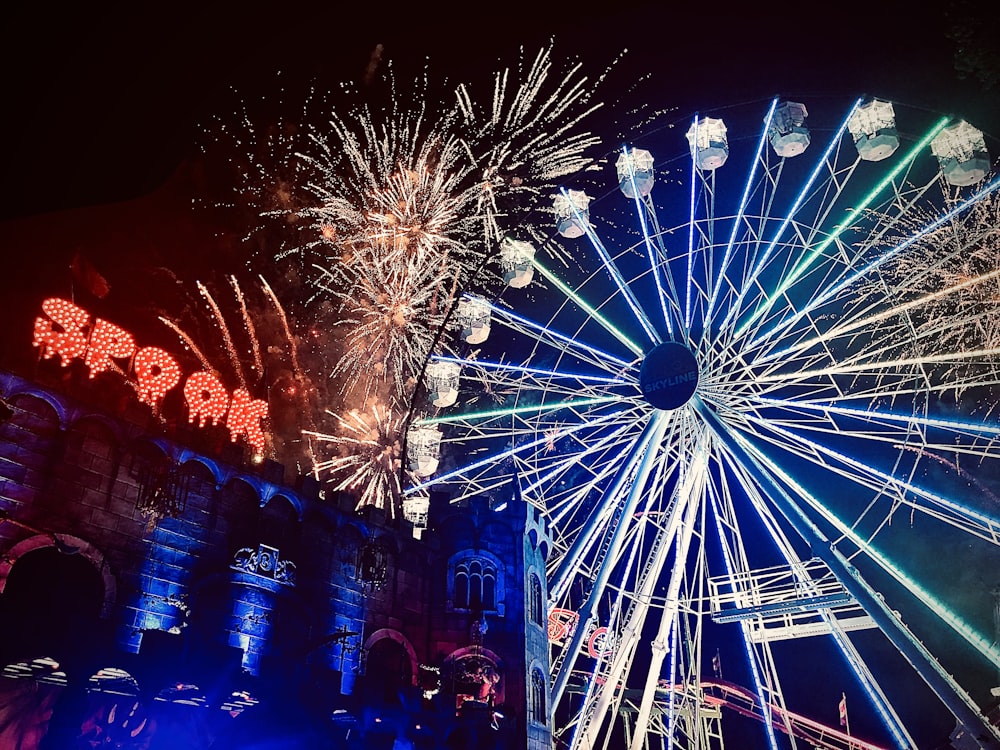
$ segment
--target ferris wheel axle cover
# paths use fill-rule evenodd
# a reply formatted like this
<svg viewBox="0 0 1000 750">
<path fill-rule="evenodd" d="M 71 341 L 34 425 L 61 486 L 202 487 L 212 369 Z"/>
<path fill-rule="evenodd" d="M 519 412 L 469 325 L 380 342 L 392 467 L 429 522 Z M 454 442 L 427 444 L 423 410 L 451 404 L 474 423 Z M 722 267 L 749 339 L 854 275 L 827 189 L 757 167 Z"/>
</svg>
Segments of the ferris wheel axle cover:
<svg viewBox="0 0 1000 750">
<path fill-rule="evenodd" d="M 639 382 L 641 390 L 647 402 L 655 408 L 663 410 L 671 410 L 679 408 L 689 401 L 697 389 L 699 374 L 697 362 L 691 351 L 685 345 L 675 342 L 665 342 L 656 346 L 646 355 L 640 368 Z"/>
</svg>

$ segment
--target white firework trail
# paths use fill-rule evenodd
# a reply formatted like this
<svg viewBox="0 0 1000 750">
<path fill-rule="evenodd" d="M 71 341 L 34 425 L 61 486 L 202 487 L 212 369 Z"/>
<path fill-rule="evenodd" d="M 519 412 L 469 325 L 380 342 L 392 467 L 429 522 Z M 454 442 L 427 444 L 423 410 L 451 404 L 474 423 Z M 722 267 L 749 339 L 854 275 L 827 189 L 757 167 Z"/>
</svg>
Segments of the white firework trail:
<svg viewBox="0 0 1000 750">
<path fill-rule="evenodd" d="M 333 325 L 345 329 L 345 349 L 331 371 L 331 379 L 338 383 L 341 394 L 357 393 L 364 401 L 376 391 L 388 390 L 395 405 L 405 402 L 408 393 L 412 392 L 413 380 L 431 348 L 435 334 L 443 323 L 457 279 L 453 269 L 410 262 L 398 254 L 394 263 L 380 263 L 366 256 L 366 248 L 360 248 L 354 259 L 370 271 L 358 276 L 350 286 L 338 282 L 327 269 L 321 269 L 329 278 L 329 293 L 337 301 L 340 314 Z"/>
<path fill-rule="evenodd" d="M 991 348 L 1000 344 L 1000 200 L 994 193 L 972 207 L 965 216 L 947 223 L 926 234 L 913 244 L 911 251 L 894 258 L 884 271 L 894 289 L 905 298 L 919 297 L 921 302 L 913 316 L 914 324 L 927 351 L 960 351 L 972 348 Z M 908 223 L 911 230 L 927 218 L 918 213 Z"/>
<path fill-rule="evenodd" d="M 330 484 L 335 491 L 347 492 L 357 497 L 359 506 L 372 506 L 384 508 L 391 513 L 398 506 L 400 495 L 399 475 L 401 450 L 400 436 L 402 414 L 378 403 L 363 412 L 352 410 L 342 415 L 331 415 L 338 421 L 339 433 L 326 433 L 309 430 L 303 432 L 307 437 L 321 442 L 325 447 L 334 449 L 334 456 L 315 461 L 312 471 L 316 477 L 332 476 L 337 478 Z"/>
<path fill-rule="evenodd" d="M 259 134 L 242 137 L 249 163 L 243 170 L 248 187 L 244 198 L 257 205 L 259 215 L 294 229 L 295 239 L 272 252 L 276 261 L 297 266 L 289 293 L 306 298 L 315 327 L 337 338 L 322 355 L 321 370 L 330 378 L 334 399 L 331 429 L 309 433 L 316 451 L 326 442 L 337 457 L 317 460 L 313 472 L 357 496 L 359 505 L 384 503 L 400 495 L 370 488 L 392 486 L 399 466 L 382 460 L 379 452 L 362 450 L 358 461 L 342 456 L 345 445 L 356 445 L 356 414 L 378 414 L 378 424 L 404 430 L 417 378 L 430 354 L 451 352 L 444 327 L 459 295 L 479 272 L 493 272 L 488 263 L 506 232 L 532 233 L 525 220 L 543 210 L 562 180 L 595 164 L 591 152 L 601 140 L 584 129 L 584 122 L 602 107 L 595 94 L 611 67 L 595 80 L 585 76 L 581 64 L 557 65 L 551 44 L 529 59 L 522 56 L 516 69 L 504 68 L 494 74 L 489 96 L 480 103 L 469 82 L 436 94 L 427 73 L 404 89 L 390 65 L 386 74 L 387 98 L 382 106 L 358 98 L 296 128 L 284 122 Z M 341 91 L 350 98 L 360 93 L 351 86 Z M 260 154 L 275 151 L 269 160 Z"/>
<path fill-rule="evenodd" d="M 260 300 L 248 299 L 236 276 L 229 275 L 226 281 L 232 293 L 232 307 L 218 297 L 206 283 L 199 281 L 195 284 L 208 309 L 207 315 L 190 314 L 184 319 L 160 315 L 159 320 L 176 335 L 204 369 L 214 374 L 230 388 L 245 387 L 255 398 L 262 398 L 268 402 L 271 428 L 265 431 L 267 439 L 266 455 L 290 466 L 306 467 L 312 464 L 312 456 L 303 440 L 285 438 L 287 434 L 299 435 L 303 429 L 312 427 L 312 409 L 307 408 L 315 389 L 298 363 L 297 342 L 289 323 L 287 313 L 265 279 L 259 276 Z"/>
</svg>

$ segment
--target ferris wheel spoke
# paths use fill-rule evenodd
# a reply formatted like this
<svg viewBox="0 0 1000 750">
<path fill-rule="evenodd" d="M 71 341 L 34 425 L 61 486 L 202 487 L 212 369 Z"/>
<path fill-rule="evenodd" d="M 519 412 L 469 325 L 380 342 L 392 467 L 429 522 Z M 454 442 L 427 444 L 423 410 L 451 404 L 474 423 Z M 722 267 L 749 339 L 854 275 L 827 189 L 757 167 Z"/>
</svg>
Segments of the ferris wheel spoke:
<svg viewBox="0 0 1000 750">
<path fill-rule="evenodd" d="M 554 534 L 555 551 L 549 561 L 549 567 L 559 564 L 565 554 L 576 563 L 584 562 L 579 552 L 575 556 L 567 550 L 566 540 L 594 539 L 599 536 L 607 523 L 610 510 L 605 502 L 600 501 L 602 490 L 610 479 L 622 473 L 629 474 L 628 461 L 624 457 L 628 454 L 633 441 L 626 441 L 615 435 L 613 440 L 598 440 L 593 447 L 578 453 L 573 461 L 559 461 L 543 466 L 523 464 L 519 470 L 524 484 L 522 494 L 536 505 L 544 508 L 557 525 Z"/>
<path fill-rule="evenodd" d="M 848 125 L 861 100 L 857 99 L 840 125 L 809 176 L 805 181 L 775 231 L 771 240 L 753 264 L 749 274 L 743 281 L 740 292 L 729 309 L 720 326 L 721 332 L 732 331 L 723 334 L 727 342 L 733 337 L 742 337 L 753 322 L 752 318 L 743 326 L 733 326 L 734 320 L 741 318 L 746 310 L 745 305 L 749 293 L 756 289 L 762 295 L 766 294 L 766 289 L 760 282 L 764 272 L 772 262 L 773 257 L 780 247 L 788 227 L 797 227 L 796 218 L 807 201 L 814 193 L 814 186 L 825 171 L 835 178 L 838 173 L 835 156 L 839 150 Z M 755 304 L 755 310 L 762 309 L 760 304 Z M 801 232 L 795 231 L 801 238 Z"/>
<path fill-rule="evenodd" d="M 773 293 L 753 315 L 741 325 L 737 332 L 738 336 L 748 327 L 748 323 L 753 321 L 769 310 L 778 298 L 783 296 L 813 265 L 839 237 L 841 233 L 851 226 L 875 200 L 904 170 L 908 168 L 920 153 L 927 148 L 936 135 L 948 124 L 948 118 L 942 118 L 931 129 L 911 150 L 842 221 L 835 225 L 822 241 L 804 248 L 804 252 L 788 274 L 777 284 Z M 763 337 L 772 337 L 776 328 L 763 333 Z M 757 340 L 749 345 L 754 346 Z"/>
<path fill-rule="evenodd" d="M 750 573 L 747 557 L 734 508 L 731 503 L 732 495 L 727 491 L 723 493 L 710 492 L 712 504 L 712 516 L 715 520 L 716 533 L 723 553 L 724 569 L 729 580 L 738 580 L 739 570 L 745 575 Z M 778 746 L 774 729 L 773 708 L 773 697 L 780 696 L 780 689 L 775 693 L 776 684 L 769 673 L 765 678 L 765 669 L 754 643 L 748 622 L 743 620 L 739 623 L 741 640 L 750 670 L 755 693 L 763 715 L 763 723 L 769 746 L 775 750 Z M 751 495 L 758 495 L 757 489 L 748 481 L 749 477 L 743 472 L 737 471 L 733 473 L 745 487 L 750 487 Z"/>
<path fill-rule="evenodd" d="M 619 373 L 630 368 L 632 363 L 565 334 L 529 320 L 501 307 L 491 306 L 492 311 L 513 331 L 526 333 L 528 337 L 557 351 L 565 349 L 574 353 L 581 361 L 593 364 L 605 371 Z M 588 311 L 601 326 L 614 336 L 616 340 L 623 344 L 634 354 L 641 354 L 642 349 L 615 326 L 604 318 L 574 293 L 568 290 L 561 281 L 557 283 L 561 290 L 565 290 L 583 309 Z M 535 267 L 541 269 L 541 265 L 535 261 Z"/>
<path fill-rule="evenodd" d="M 649 445 L 650 449 L 643 452 L 636 467 L 636 474 L 631 483 L 621 482 L 619 486 L 623 496 L 620 519 L 628 521 L 642 500 L 642 489 L 651 473 L 655 471 L 657 447 L 666 431 L 668 420 L 661 414 L 656 416 L 647 424 L 641 441 Z M 620 554 L 630 525 L 620 521 L 615 526 L 608 540 L 596 578 L 582 610 L 580 621 L 584 627 L 596 618 L 598 599 L 603 592 L 614 567 L 609 562 L 616 560 Z M 564 667 L 556 677 L 552 690 L 553 704 L 558 704 L 566 687 L 569 670 Z M 568 647 L 571 658 L 580 651 L 585 634 L 584 629 L 579 626 Z"/>
<path fill-rule="evenodd" d="M 780 482 L 787 486 L 802 503 L 818 513 L 840 533 L 842 539 L 851 543 L 871 561 L 903 587 L 918 601 L 922 602 L 925 606 L 971 645 L 995 667 L 1000 667 L 1000 649 L 992 640 L 978 633 L 956 613 L 881 552 L 870 542 L 862 538 L 834 514 L 817 498 L 806 490 L 763 454 L 756 452 L 756 456 Z M 959 697 L 965 702 L 972 703 L 965 693 L 950 676 L 945 676 L 948 682 Z M 936 672 L 944 672 L 937 659 L 921 648 L 924 653 L 923 657 L 932 663 Z M 741 442 L 749 451 L 753 450 L 749 444 Z M 912 637 L 907 631 L 906 638 L 912 641 Z"/>
<path fill-rule="evenodd" d="M 765 424 L 763 420 L 757 420 L 753 436 L 758 439 L 772 434 L 778 439 L 768 441 L 801 458 L 829 470 L 838 476 L 871 489 L 883 487 L 893 488 L 896 501 L 994 544 L 1000 544 L 1000 521 L 944 496 L 921 487 L 912 481 L 901 478 L 894 473 L 860 460 L 820 442 L 808 439 L 800 433 L 784 428 L 772 421 Z M 899 443 L 910 443 L 905 434 L 899 436 Z M 768 464 L 773 468 L 779 466 L 773 458 L 768 458 Z M 915 445 L 915 451 L 924 451 L 923 445 Z"/>
<path fill-rule="evenodd" d="M 655 329 L 610 255 L 591 225 L 581 214 L 575 203 L 567 198 L 567 202 L 591 244 L 598 254 L 604 267 L 614 282 L 618 290 L 626 301 L 631 312 L 646 334 L 650 342 L 654 344 L 658 343 L 660 338 Z M 536 264 L 537 268 L 551 281 L 565 290 L 560 281 L 544 267 L 540 264 Z M 640 348 L 636 353 L 642 353 Z"/>
<path fill-rule="evenodd" d="M 640 159 L 648 158 L 650 181 L 652 174 L 652 156 L 647 152 L 623 147 L 618 163 L 620 179 L 625 178 L 630 190 L 642 236 L 648 262 L 653 274 L 661 318 L 666 327 L 668 336 L 672 337 L 680 324 L 676 287 L 672 275 L 663 273 L 662 262 L 667 256 L 662 244 L 654 245 L 654 233 L 657 240 L 662 243 L 654 208 L 648 204 L 648 190 L 638 184 L 637 172 L 639 168 L 636 163 Z M 649 231 L 651 222 L 655 232 Z"/>
<path fill-rule="evenodd" d="M 785 328 L 796 323 L 802 318 L 810 314 L 818 307 L 834 300 L 847 289 L 865 279 L 871 279 L 887 263 L 948 222 L 957 218 L 995 192 L 1000 186 L 1000 176 L 989 182 L 966 199 L 942 214 L 890 250 L 879 254 L 872 261 L 859 263 L 860 268 L 844 275 L 842 279 L 821 291 L 815 298 L 811 306 L 805 306 L 787 321 Z M 763 336 L 758 335 L 750 346 L 758 346 L 767 339 L 776 337 L 771 333 Z"/>
<path fill-rule="evenodd" d="M 856 407 L 830 401 L 813 401 L 807 398 L 798 398 L 793 401 L 759 396 L 754 399 L 763 405 L 823 416 L 829 419 L 835 416 L 842 416 L 861 423 L 857 433 L 860 438 L 869 435 L 883 435 L 889 439 L 899 439 L 901 429 L 908 431 L 910 427 L 942 430 L 954 442 L 964 438 L 975 440 L 986 438 L 991 446 L 1000 436 L 1000 425 L 968 420 L 959 420 L 918 413 L 894 413 L 883 409 L 873 410 L 864 406 Z M 853 396 L 843 401 L 854 400 Z"/>
<path fill-rule="evenodd" d="M 839 375 L 859 375 L 864 374 L 880 376 L 886 374 L 901 378 L 913 377 L 905 372 L 905 368 L 982 360 L 989 360 L 1000 354 L 1000 347 L 991 347 L 978 350 L 936 354 L 887 360 L 868 360 L 869 354 L 864 352 L 865 362 L 844 361 L 824 368 L 790 373 L 777 373 L 759 376 L 760 383 L 787 383 Z"/>
<path fill-rule="evenodd" d="M 696 215 L 699 183 L 704 180 L 698 166 L 699 118 L 695 117 L 691 127 L 693 134 L 692 140 L 695 145 L 692 156 L 689 179 L 690 185 L 686 260 L 687 267 L 683 279 L 685 283 L 685 290 L 683 311 L 684 315 L 683 335 L 689 338 L 692 325 L 693 310 L 692 305 L 692 289 L 695 283 L 696 276 L 694 272 L 695 262 L 695 236 L 697 228 Z M 713 169 L 710 175 L 713 179 L 715 173 Z"/>
<path fill-rule="evenodd" d="M 1000 269 L 996 269 L 965 279 L 954 285 L 928 293 L 917 298 L 886 308 L 877 309 L 873 312 L 860 315 L 851 315 L 843 322 L 830 328 L 818 335 L 795 342 L 793 345 L 762 356 L 756 362 L 760 364 L 772 361 L 781 361 L 821 345 L 851 336 L 859 331 L 883 325 L 887 322 L 929 305 L 944 298 L 962 293 L 979 285 L 995 281 L 1000 277 Z M 954 326 L 954 321 L 941 321 L 941 329 L 947 329 Z M 985 311 L 971 316 L 972 322 L 989 314 Z M 940 335 L 941 330 L 933 329 L 926 335 Z"/>
<path fill-rule="evenodd" d="M 652 655 L 642 688 L 642 696 L 636 721 L 631 749 L 637 748 L 639 740 L 645 737 L 660 677 L 663 662 L 669 652 L 672 656 L 677 653 L 676 643 L 670 644 L 676 637 L 682 588 L 687 568 L 685 564 L 689 556 L 696 526 L 704 508 L 703 496 L 706 491 L 708 460 L 708 436 L 702 436 L 702 443 L 694 452 L 696 463 L 692 466 L 679 495 L 687 498 L 684 502 L 684 518 L 681 526 L 682 532 L 674 548 L 674 563 L 668 579 L 658 630 L 651 642 Z M 671 674 L 676 668 L 676 664 L 671 664 Z"/>
<path fill-rule="evenodd" d="M 493 452 L 483 458 L 468 463 L 454 470 L 431 477 L 415 484 L 405 490 L 405 494 L 412 494 L 459 478 L 466 481 L 475 476 L 475 471 L 484 469 L 491 470 L 506 459 L 529 453 L 534 450 L 538 450 L 552 441 L 586 429 L 595 429 L 603 423 L 618 418 L 613 412 L 591 422 L 586 421 L 573 424 L 568 424 L 556 429 L 555 433 L 535 438 L 509 448 Z M 508 480 L 513 476 L 507 472 Z"/>
<path fill-rule="evenodd" d="M 547 389 L 555 387 L 562 381 L 569 381 L 570 392 L 578 392 L 581 386 L 593 385 L 614 386 L 635 385 L 635 381 L 618 376 L 605 376 L 577 373 L 570 373 L 557 369 L 542 369 L 515 365 L 511 363 L 495 362 L 479 359 L 471 359 L 434 355 L 430 361 L 437 362 L 446 362 L 473 369 L 500 373 L 495 382 L 502 383 L 509 382 L 511 375 L 515 374 L 533 378 L 537 388 Z"/>
<path fill-rule="evenodd" d="M 831 555 L 819 547 L 814 547 L 824 560 L 839 571 L 838 576 L 846 587 L 850 581 L 850 593 L 864 602 L 866 609 L 893 640 L 900 651 L 909 656 L 921 677 L 930 685 L 936 685 L 935 692 L 948 703 L 950 710 L 967 721 L 977 721 L 979 710 L 975 703 L 940 663 L 885 604 L 857 571 L 850 567 L 834 547 Z M 794 497 L 831 520 L 832 514 L 819 501 L 765 455 L 756 450 L 742 436 L 732 435 L 717 428 L 714 433 L 722 438 L 734 457 L 741 456 L 740 461 L 744 468 L 771 486 L 771 501 L 780 502 L 786 518 L 801 529 L 810 525 Z M 996 658 L 988 641 L 977 634 L 958 617 L 940 604 L 937 599 L 880 554 L 837 519 L 836 525 L 842 530 L 843 537 L 855 543 L 873 560 L 957 632 L 976 646 L 986 658 L 995 663 Z M 819 540 L 823 535 L 814 531 Z M 996 736 L 992 730 L 987 729 L 991 736 Z"/>
<path fill-rule="evenodd" d="M 745 210 L 756 179 L 757 170 L 761 162 L 761 158 L 767 143 L 767 137 L 778 102 L 777 98 L 772 101 L 764 120 L 764 127 L 761 132 L 752 162 L 752 166 L 748 175 L 737 211 L 732 223 L 732 227 L 728 242 L 725 247 L 715 279 L 704 316 L 704 329 L 710 330 L 712 326 L 714 309 L 719 297 L 726 275 L 731 263 L 738 233 L 742 228 Z"/>
<path fill-rule="evenodd" d="M 592 550 L 605 539 L 610 539 L 610 534 L 617 524 L 630 524 L 630 520 L 624 513 L 625 504 L 623 499 L 633 486 L 640 462 L 645 452 L 656 449 L 651 446 L 647 435 L 634 441 L 621 468 L 614 477 L 614 483 L 607 489 L 599 503 L 578 528 L 572 545 L 551 577 L 550 590 L 553 600 L 560 597 L 584 561 L 594 558 Z M 652 489 L 666 486 L 680 469 L 681 457 L 672 455 L 669 460 L 661 460 L 659 473 L 647 492 L 648 506 L 637 518 L 649 518 L 653 514 L 669 513 L 669 505 L 672 501 L 672 493 L 664 489 Z M 667 425 L 668 434 L 680 434 L 684 429 L 683 420 L 671 419 Z M 604 561 L 604 555 L 597 554 L 597 565 Z M 664 498 L 658 505 L 652 502 L 657 498 Z M 660 507 L 663 503 L 668 503 L 668 507 Z M 665 446 L 660 450 L 670 450 Z M 589 507 L 581 503 L 579 507 Z"/>
<path fill-rule="evenodd" d="M 694 525 L 701 504 L 699 500 L 706 477 L 707 458 L 705 438 L 703 434 L 698 445 L 692 452 L 691 463 L 684 471 L 677 489 L 673 494 L 667 521 L 658 528 L 641 570 L 637 571 L 634 586 L 635 594 L 624 617 L 616 641 L 621 646 L 602 677 L 605 689 L 596 692 L 593 705 L 580 713 L 586 716 L 586 721 L 577 728 L 575 747 L 592 748 L 615 694 L 606 687 L 620 684 L 627 661 L 623 656 L 634 649 L 639 641 L 650 606 L 653 590 L 659 581 L 669 552 L 673 552 L 674 560 L 685 560 L 693 537 Z M 676 613 L 680 587 L 684 574 L 684 565 L 674 565 L 667 589 L 664 615 L 670 622 Z M 653 692 L 664 652 L 660 647 L 658 664 L 651 665 L 649 673 L 653 682 Z M 641 715 L 635 731 L 642 729 L 644 720 Z"/>
</svg>

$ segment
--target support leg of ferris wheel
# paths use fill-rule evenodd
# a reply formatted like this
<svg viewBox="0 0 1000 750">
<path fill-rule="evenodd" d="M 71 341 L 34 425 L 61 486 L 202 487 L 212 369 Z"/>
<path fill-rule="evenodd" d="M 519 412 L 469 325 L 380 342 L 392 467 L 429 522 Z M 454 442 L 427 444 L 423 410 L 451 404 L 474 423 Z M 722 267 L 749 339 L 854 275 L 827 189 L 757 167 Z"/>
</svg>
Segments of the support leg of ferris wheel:
<svg viewBox="0 0 1000 750">
<path fill-rule="evenodd" d="M 686 558 L 694 526 L 694 518 L 700 505 L 692 499 L 699 496 L 705 477 L 708 454 L 704 451 L 695 451 L 700 460 L 687 468 L 680 486 L 672 499 L 670 515 L 666 524 L 657 531 L 648 562 L 642 571 L 633 603 L 626 616 L 626 623 L 622 629 L 617 650 L 606 674 L 603 689 L 594 696 L 588 695 L 588 700 L 581 712 L 580 722 L 574 734 L 573 748 L 590 748 L 594 746 L 609 713 L 615 713 L 622 696 L 622 685 L 626 669 L 631 663 L 640 639 L 654 589 L 659 580 L 669 553 L 677 538 L 678 559 Z M 671 590 L 678 591 L 684 572 L 684 567 L 676 564 L 671 575 Z M 675 616 L 677 607 L 675 600 L 673 610 Z"/>
<path fill-rule="evenodd" d="M 603 683 L 596 691 L 593 679 L 588 688 L 571 744 L 572 749 L 592 748 L 609 713 L 614 711 L 621 699 L 625 672 L 633 660 L 654 591 L 674 540 L 682 526 L 681 515 L 693 490 L 690 482 L 682 482 L 683 489 L 672 496 L 667 522 L 657 530 L 644 567 L 640 573 L 629 610 L 624 616 L 625 623 L 620 632 L 610 665 L 601 675 Z M 647 473 L 642 487 L 632 488 L 640 493 L 646 487 Z M 605 661 L 601 657 L 595 675 Z M 698 476 L 699 472 L 688 471 L 688 476 Z M 611 563 L 606 561 L 605 565 L 610 567 Z"/>
<path fill-rule="evenodd" d="M 617 559 L 624 543 L 629 524 L 623 522 L 632 515 L 642 496 L 642 490 L 655 464 L 655 458 L 659 450 L 660 444 L 669 422 L 668 416 L 662 412 L 655 415 L 646 426 L 646 436 L 640 441 L 647 443 L 648 447 L 639 468 L 628 496 L 625 501 L 626 505 L 625 514 L 613 533 L 610 546 L 581 614 L 576 630 L 567 647 L 568 658 L 556 676 L 551 695 L 553 706 L 558 705 L 566 688 L 576 655 L 580 652 L 590 624 L 596 618 L 597 604 L 614 567 L 613 561 Z"/>
<path fill-rule="evenodd" d="M 701 748 L 715 750 L 724 750 L 725 746 L 721 726 L 721 705 L 708 706 L 700 705 L 697 715 L 693 713 L 677 717 L 683 726 L 679 733 L 693 740 L 693 745 Z M 680 746 L 677 735 L 671 736 L 667 716 L 670 710 L 664 707 L 661 700 L 656 703 L 649 722 L 648 730 L 642 738 L 642 750 L 666 750 Z M 622 711 L 623 722 L 626 726 L 625 739 L 630 744 L 637 739 L 631 730 L 632 714 L 636 710 L 634 703 L 629 702 L 627 708 Z"/>
<path fill-rule="evenodd" d="M 781 721 L 792 748 L 797 746 L 769 641 L 766 637 L 754 637 L 749 619 L 740 620 L 740 631 L 770 746 L 776 749 L 778 741 L 774 731 L 777 721 Z M 740 530 L 732 492 L 724 484 L 720 492 L 713 492 L 709 498 L 725 569 L 725 576 L 734 587 L 737 580 L 752 581 L 752 574 L 744 540 L 745 536 Z M 754 485 L 744 483 L 748 499 L 757 506 L 758 513 L 770 536 L 789 565 L 798 560 L 788 540 L 754 489 Z"/>
<path fill-rule="evenodd" d="M 844 610 L 814 608 L 825 624 L 826 632 L 832 637 L 900 749 L 916 746 L 881 686 L 849 638 L 841 616 L 847 617 L 851 630 L 877 626 L 869 616 L 860 617 Z M 787 572 L 779 575 L 794 581 L 796 596 L 821 598 L 836 595 L 836 589 L 816 581 L 815 576 L 825 577 L 830 568 L 819 559 L 802 561 L 788 538 L 756 489 L 756 484 L 737 477 L 751 502 L 758 506 L 758 512 L 787 566 Z M 738 580 L 742 581 L 738 588 L 759 586 L 758 573 L 750 569 L 738 524 L 732 494 L 726 491 L 713 498 L 713 509 L 719 539 L 725 555 L 728 573 L 726 586 L 735 592 Z M 817 635 L 822 632 L 810 629 L 798 633 L 793 624 L 788 631 L 783 627 L 782 639 Z M 771 640 L 766 623 L 759 623 L 752 641 L 757 642 Z M 778 706 L 779 714 L 787 719 L 790 715 L 782 699 Z M 716 604 L 721 607 L 718 586 L 710 584 Z M 758 603 L 768 597 L 760 589 L 751 595 Z M 733 533 L 725 534 L 724 528 L 731 529 Z M 791 733 L 791 726 L 786 722 L 786 729 Z M 776 593 L 781 596 L 779 585 Z"/>
<path fill-rule="evenodd" d="M 723 425 L 713 411 L 696 396 L 693 402 L 704 420 L 744 469 L 763 486 L 772 489 L 771 499 L 803 540 L 809 543 L 814 553 L 824 561 L 839 581 L 872 618 L 891 642 L 967 731 L 969 738 L 978 748 L 993 750 L 1000 748 L 1000 735 L 982 714 L 977 705 L 943 668 L 923 645 L 912 635 L 850 562 L 837 550 L 820 530 L 790 499 L 783 488 L 772 475 L 763 469 L 750 450 Z"/>
<path fill-rule="evenodd" d="M 635 730 L 629 750 L 640 750 L 639 741 L 647 735 L 650 717 L 663 662 L 668 651 L 672 632 L 676 627 L 679 604 L 679 595 L 684 573 L 699 504 L 692 499 L 702 494 L 708 455 L 703 434 L 701 441 L 700 450 L 696 451 L 696 463 L 690 470 L 680 494 L 687 507 L 679 538 L 675 560 L 666 595 L 666 603 L 663 609 L 657 634 L 651 643 L 652 657 L 647 673 L 635 726 Z"/>
<path fill-rule="evenodd" d="M 891 733 L 898 738 L 902 747 L 916 747 L 915 743 L 879 684 L 843 628 L 834 616 L 827 613 L 824 617 L 827 621 L 831 629 L 831 635 L 835 640 L 860 682 L 879 711 L 883 714 L 885 723 L 889 726 Z"/>
</svg>

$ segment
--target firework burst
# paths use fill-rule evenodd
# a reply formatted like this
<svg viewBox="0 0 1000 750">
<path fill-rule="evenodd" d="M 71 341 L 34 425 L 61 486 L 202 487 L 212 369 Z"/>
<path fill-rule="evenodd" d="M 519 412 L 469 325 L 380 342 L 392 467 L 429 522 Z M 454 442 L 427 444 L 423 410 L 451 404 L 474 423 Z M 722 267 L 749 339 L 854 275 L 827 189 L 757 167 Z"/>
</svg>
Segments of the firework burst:
<svg viewBox="0 0 1000 750">
<path fill-rule="evenodd" d="M 494 270 L 489 262 L 507 233 L 533 234 L 527 222 L 536 212 L 546 211 L 559 180 L 593 166 L 598 137 L 584 130 L 584 122 L 602 106 L 594 94 L 611 67 L 595 80 L 584 75 L 581 64 L 557 65 L 550 46 L 493 74 L 488 97 L 478 100 L 472 84 L 433 87 L 427 72 L 403 88 L 390 64 L 366 77 L 363 88 L 341 87 L 346 102 L 335 107 L 313 94 L 306 109 L 322 102 L 325 112 L 319 120 L 303 110 L 301 126 L 282 121 L 272 127 L 256 130 L 244 116 L 244 135 L 229 134 L 244 155 L 239 171 L 244 183 L 241 199 L 269 228 L 256 248 L 269 247 L 269 257 L 284 269 L 285 292 L 304 305 L 320 359 L 315 368 L 330 380 L 330 396 L 308 436 L 319 456 L 312 470 L 338 489 L 355 494 L 360 505 L 384 505 L 387 498 L 398 500 L 398 457 L 388 461 L 381 446 L 398 445 L 410 415 L 418 376 L 430 354 L 451 352 L 454 345 L 443 333 L 460 293 L 474 281 L 485 286 Z M 384 99 L 372 83 L 381 71 Z"/>
<path fill-rule="evenodd" d="M 228 276 L 224 282 L 229 292 L 224 296 L 206 283 L 195 282 L 202 304 L 192 300 L 181 315 L 160 315 L 159 320 L 177 336 L 205 370 L 214 374 L 224 383 L 247 390 L 252 396 L 268 402 L 270 427 L 265 433 L 267 442 L 263 457 L 273 458 L 288 466 L 303 468 L 310 466 L 312 459 L 298 434 L 312 425 L 311 419 L 312 409 L 308 408 L 314 389 L 299 362 L 298 345 L 287 314 L 267 281 L 260 276 L 249 297 L 235 276 Z"/>
<path fill-rule="evenodd" d="M 398 258 L 397 262 L 383 262 L 370 256 L 362 249 L 355 258 L 356 265 L 365 264 L 370 273 L 357 275 L 353 285 L 340 284 L 328 268 L 329 292 L 337 302 L 338 315 L 334 325 L 344 330 L 344 352 L 331 371 L 331 377 L 348 401 L 365 400 L 376 392 L 387 391 L 392 403 L 398 406 L 412 390 L 414 377 L 432 346 L 435 333 L 442 324 L 458 278 L 446 267 L 432 267 Z"/>
<path fill-rule="evenodd" d="M 995 193 L 984 198 L 959 217 L 937 225 L 931 231 L 921 231 L 932 224 L 931 213 L 915 209 L 899 225 L 900 237 L 892 240 L 889 245 L 897 244 L 905 237 L 915 237 L 906 252 L 893 255 L 886 265 L 883 282 L 888 284 L 899 303 L 899 314 L 891 324 L 915 331 L 911 339 L 922 357 L 956 351 L 976 351 L 1000 347 L 1000 201 Z M 955 383 L 954 392 L 957 398 L 964 392 L 970 375 L 968 364 L 956 364 L 948 370 L 949 379 Z M 958 197 L 946 193 L 944 200 L 949 205 L 957 205 Z M 876 295 L 884 292 L 867 287 L 868 294 Z M 975 365 L 979 370 L 989 362 Z"/>
<path fill-rule="evenodd" d="M 365 412 L 352 410 L 342 415 L 330 414 L 337 422 L 339 429 L 337 433 L 325 433 L 308 430 L 303 433 L 310 439 L 319 441 L 327 450 L 333 448 L 333 455 L 315 462 L 313 469 L 315 476 L 335 476 L 332 486 L 334 490 L 348 492 L 357 498 L 358 505 L 381 507 L 391 511 L 398 506 L 401 494 L 398 478 L 400 470 L 402 414 L 376 402 Z"/>
</svg>

